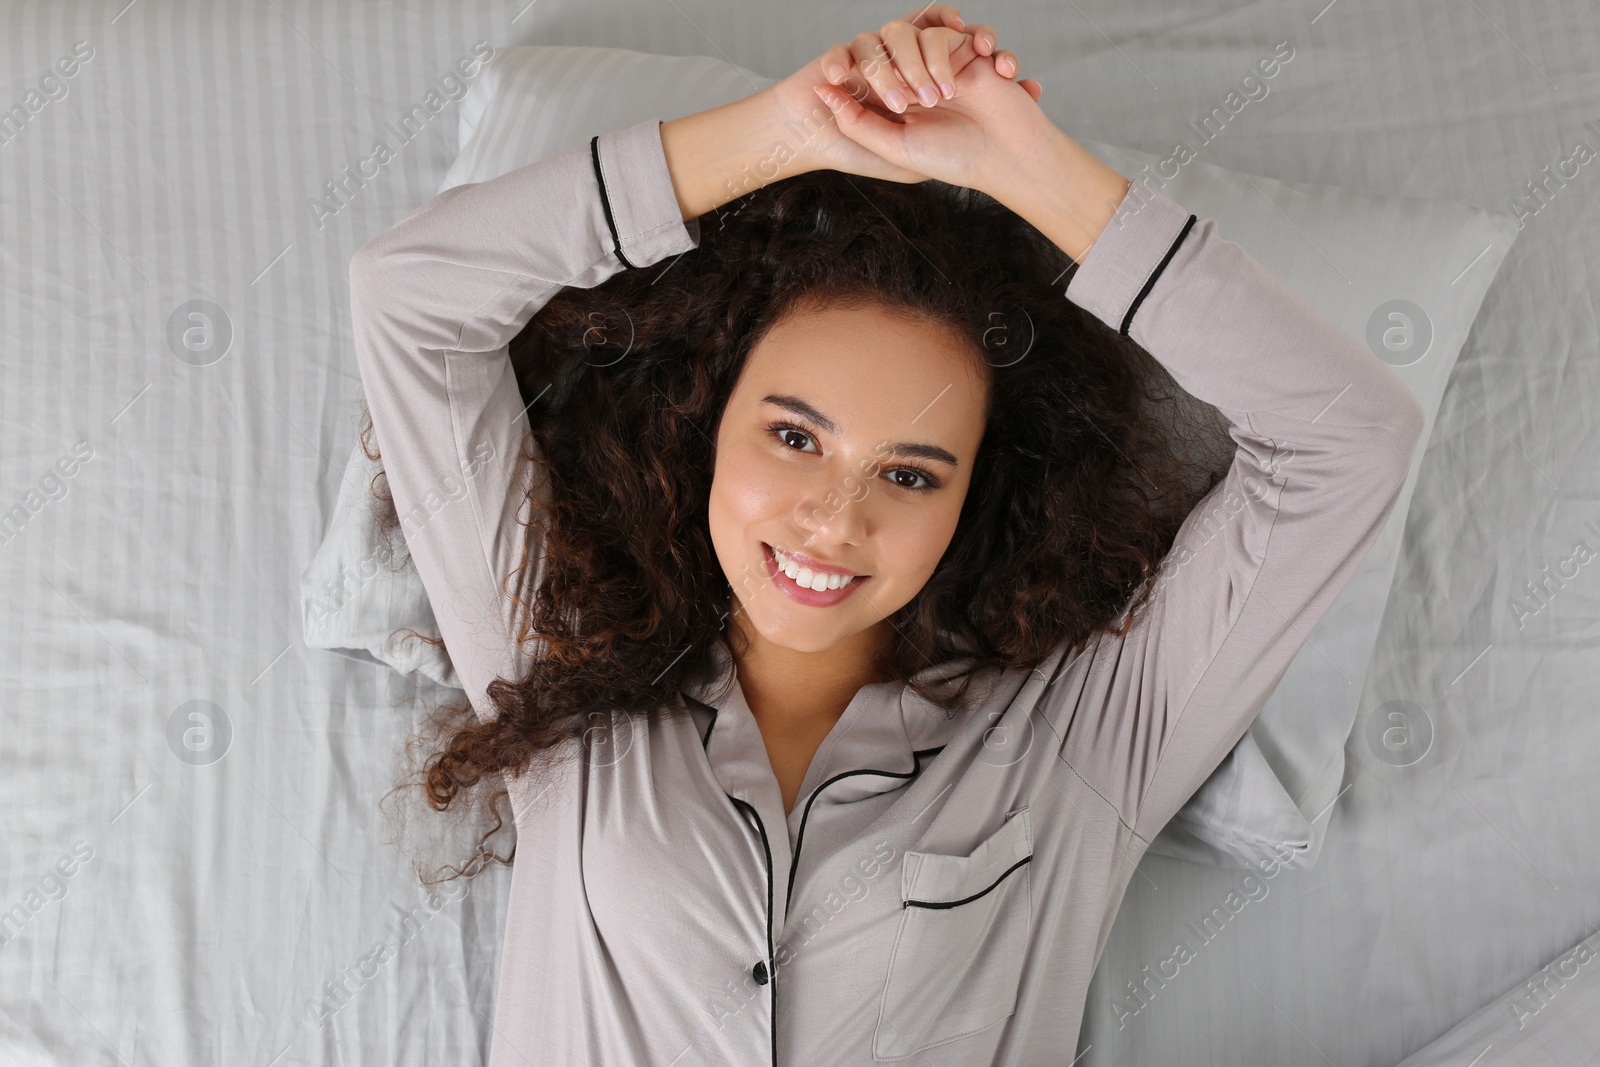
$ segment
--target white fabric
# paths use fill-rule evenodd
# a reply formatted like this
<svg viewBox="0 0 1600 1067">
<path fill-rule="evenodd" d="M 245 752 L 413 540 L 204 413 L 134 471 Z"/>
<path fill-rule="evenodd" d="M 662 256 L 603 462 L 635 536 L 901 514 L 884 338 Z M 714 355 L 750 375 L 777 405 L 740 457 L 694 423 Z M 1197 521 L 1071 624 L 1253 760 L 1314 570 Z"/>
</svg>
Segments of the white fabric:
<svg viewBox="0 0 1600 1067">
<path fill-rule="evenodd" d="M 403 674 L 419 672 L 440 685 L 460 689 L 460 680 L 440 641 L 439 627 L 400 530 L 381 531 L 376 512 L 380 505 L 373 495 L 374 480 L 383 471 L 381 460 L 371 460 L 358 439 L 351 451 L 328 530 L 311 563 L 301 577 L 300 591 L 305 643 L 362 661 L 384 663 Z"/>
<path fill-rule="evenodd" d="M 0 143 L 0 510 L 33 503 L 22 533 L 0 539 L 0 808 L 0 909 L 25 915 L 0 947 L 0 1064 L 477 1064 L 485 1056 L 509 871 L 490 871 L 463 896 L 419 890 L 380 807 L 417 699 L 449 697 L 426 679 L 303 648 L 299 579 L 326 531 L 359 414 L 346 278 L 351 253 L 438 189 L 459 148 L 448 101 L 404 144 L 388 126 L 434 91 L 476 43 L 588 45 L 728 58 L 752 70 L 783 73 L 905 7 L 863 13 L 859 4 L 566 2 L 345 5 L 76 5 L 20 0 L 0 15 L 0 109 L 35 99 L 22 132 Z M 1076 1064 L 1302 1064 L 1391 1067 L 1518 985 L 1600 924 L 1600 851 L 1591 846 L 1600 802 L 1594 564 L 1571 561 L 1577 540 L 1598 547 L 1596 495 L 1600 170 L 1573 160 L 1576 142 L 1600 149 L 1599 25 L 1588 0 L 1531 5 L 1274 1 L 1080 5 L 1024 0 L 1003 10 L 964 12 L 993 22 L 1046 90 L 1040 105 L 1072 135 L 1162 155 L 1285 38 L 1298 52 L 1198 158 L 1240 172 L 1419 196 L 1529 215 L 1461 350 L 1424 457 L 1321 856 L 1313 869 L 1282 871 L 1119 1031 L 1112 996 L 1172 953 L 1176 936 L 1227 896 L 1242 872 L 1147 854 L 1118 913 L 1091 995 Z M 208 368 L 178 360 L 164 339 L 168 315 L 193 296 L 224 304 L 235 327 L 232 352 Z M 233 726 L 229 755 L 208 767 L 182 763 L 167 743 L 166 724 L 190 699 L 222 706 Z M 1369 741 L 1403 698 L 1434 735 L 1424 758 L 1407 767 L 1381 761 Z M 307 203 L 383 139 L 394 154 L 319 223 Z M 39 89 L 79 40 L 94 57 Z M 441 830 L 444 858 L 463 856 L 469 834 Z M 344 1005 L 323 1015 L 327 982 L 347 989 Z"/>
<path fill-rule="evenodd" d="M 1084 146 L 1131 178 L 1136 176 L 1219 225 L 1256 259 L 1355 337 L 1365 339 L 1374 310 L 1399 292 L 1424 311 L 1432 339 L 1426 350 L 1397 355 L 1398 370 L 1431 419 L 1482 297 L 1517 233 L 1514 219 L 1455 206 L 1333 187 L 1293 185 L 1191 161 L 1165 184 L 1156 156 L 1092 142 Z M 1152 851 L 1205 863 L 1249 867 L 1269 861 L 1307 867 L 1316 859 L 1344 769 L 1343 750 L 1391 582 L 1414 477 L 1424 451 L 1417 450 L 1409 483 L 1376 545 L 1302 650 L 1246 737 L 1152 846 Z M 482 181 L 583 143 L 592 135 L 654 116 L 672 117 L 725 104 L 773 81 L 715 58 L 648 55 L 625 49 L 534 47 L 504 49 L 462 103 L 463 148 L 441 188 Z M 441 647 L 410 640 L 396 646 L 392 630 L 415 626 L 416 605 L 427 600 L 410 562 L 395 573 L 412 587 L 397 598 L 388 582 L 365 583 L 352 595 L 343 625 L 323 626 L 325 593 L 306 600 L 307 644 L 368 649 L 402 671 L 421 669 L 437 680 L 452 669 Z M 371 530 L 371 512 L 343 510 L 303 582 L 309 593 L 341 585 L 341 575 L 358 571 L 382 539 Z M 356 454 L 345 485 L 371 474 L 365 455 Z M 1215 413 L 1209 406 L 1190 401 L 1193 418 Z M 1225 462 L 1233 443 L 1220 430 Z"/>
<path fill-rule="evenodd" d="M 1591 1064 L 1600 1048 L 1600 935 L 1596 935 L 1565 950 L 1498 998 L 1404 1061 L 1399 1067 L 1495 1067 Z"/>
<path fill-rule="evenodd" d="M 1596 934 L 1558 955 L 1499 998 L 1460 1022 L 1439 1038 L 1406 1059 L 1399 1067 L 1508 1067 L 1515 1064 L 1592 1064 L 1600 1044 L 1600 934 Z"/>
</svg>

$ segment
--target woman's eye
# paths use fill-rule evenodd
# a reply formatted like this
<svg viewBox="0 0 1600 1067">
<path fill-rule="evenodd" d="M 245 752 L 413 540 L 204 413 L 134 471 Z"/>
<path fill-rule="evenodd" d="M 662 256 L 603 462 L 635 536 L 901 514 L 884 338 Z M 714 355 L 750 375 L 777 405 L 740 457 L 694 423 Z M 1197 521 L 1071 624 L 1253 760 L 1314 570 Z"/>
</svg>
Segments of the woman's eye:
<svg viewBox="0 0 1600 1067">
<path fill-rule="evenodd" d="M 809 440 L 809 435 L 799 430 L 789 427 L 779 427 L 776 431 L 781 439 L 787 444 L 788 440 L 791 436 Z"/>
<path fill-rule="evenodd" d="M 893 474 L 909 476 L 914 480 L 919 478 L 926 484 L 908 484 L 897 481 L 896 485 L 909 490 L 920 490 L 933 488 L 931 480 L 922 472 L 908 468 L 896 468 Z"/>
</svg>

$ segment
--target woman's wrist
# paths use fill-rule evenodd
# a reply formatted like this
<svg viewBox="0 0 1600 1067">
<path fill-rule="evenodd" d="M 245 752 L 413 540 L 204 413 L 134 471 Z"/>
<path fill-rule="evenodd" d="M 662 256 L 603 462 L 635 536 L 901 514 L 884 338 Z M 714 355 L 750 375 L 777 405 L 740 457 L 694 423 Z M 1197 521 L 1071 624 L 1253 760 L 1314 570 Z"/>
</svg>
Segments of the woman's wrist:
<svg viewBox="0 0 1600 1067">
<path fill-rule="evenodd" d="M 1098 159 L 1050 122 L 1042 137 L 1030 140 L 1030 147 L 1013 166 L 1001 168 L 995 181 L 982 190 L 1029 222 L 1077 263 L 1081 263 L 1115 214 L 1131 186 L 1130 180 Z"/>
<path fill-rule="evenodd" d="M 760 91 L 732 103 L 661 123 L 662 147 L 684 219 L 695 218 L 772 182 L 814 169 L 808 158 L 795 148 L 768 89 Z"/>
</svg>

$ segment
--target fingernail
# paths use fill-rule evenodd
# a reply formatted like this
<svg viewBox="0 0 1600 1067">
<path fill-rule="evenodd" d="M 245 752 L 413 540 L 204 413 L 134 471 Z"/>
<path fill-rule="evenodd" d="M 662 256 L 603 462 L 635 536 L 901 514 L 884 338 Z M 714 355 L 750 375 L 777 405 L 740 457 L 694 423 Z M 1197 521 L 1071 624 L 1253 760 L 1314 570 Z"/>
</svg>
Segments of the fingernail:
<svg viewBox="0 0 1600 1067">
<path fill-rule="evenodd" d="M 954 86 L 947 82 L 942 82 L 940 86 L 943 96 L 947 99 L 953 98 L 954 92 Z"/>
<path fill-rule="evenodd" d="M 995 39 L 985 36 L 983 39 L 991 52 L 995 48 L 997 43 Z"/>
<path fill-rule="evenodd" d="M 843 106 L 842 101 L 834 91 L 817 85 L 816 89 L 817 93 L 831 110 L 837 112 Z"/>
<path fill-rule="evenodd" d="M 826 74 L 830 81 L 837 81 L 843 77 L 846 72 L 841 65 L 835 63 L 829 65 L 826 70 Z"/>
<path fill-rule="evenodd" d="M 920 103 L 926 107 L 933 107 L 937 102 L 938 96 L 934 89 L 930 86 L 922 86 L 917 89 L 917 96 Z"/>
<path fill-rule="evenodd" d="M 898 114 L 905 110 L 906 104 L 905 98 L 899 89 L 891 89 L 886 95 L 885 100 L 889 107 Z"/>
</svg>

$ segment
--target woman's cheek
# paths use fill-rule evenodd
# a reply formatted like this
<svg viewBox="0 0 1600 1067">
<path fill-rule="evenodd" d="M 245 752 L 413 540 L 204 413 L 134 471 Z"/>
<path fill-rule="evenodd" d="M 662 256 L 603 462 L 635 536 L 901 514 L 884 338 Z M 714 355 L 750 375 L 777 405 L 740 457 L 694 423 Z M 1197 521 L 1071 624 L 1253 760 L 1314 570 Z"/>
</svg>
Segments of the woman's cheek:
<svg viewBox="0 0 1600 1067">
<path fill-rule="evenodd" d="M 804 538 L 805 532 L 795 520 L 798 497 L 782 464 L 769 455 L 751 449 L 719 453 L 711 494 L 712 539 L 725 552 L 744 558 L 760 551 L 756 541 Z"/>
</svg>

